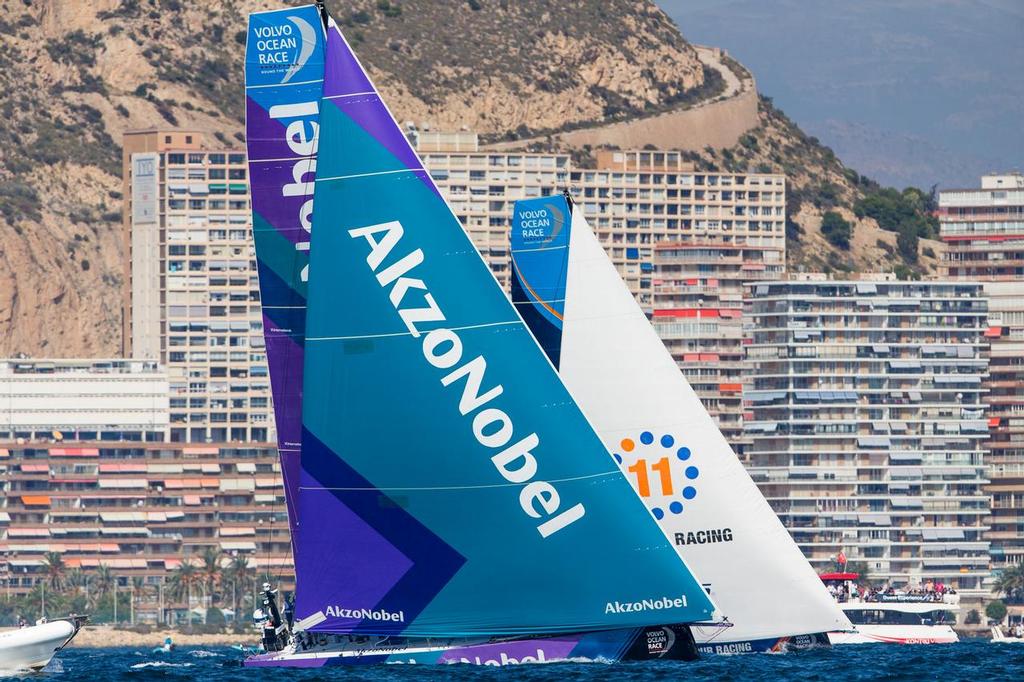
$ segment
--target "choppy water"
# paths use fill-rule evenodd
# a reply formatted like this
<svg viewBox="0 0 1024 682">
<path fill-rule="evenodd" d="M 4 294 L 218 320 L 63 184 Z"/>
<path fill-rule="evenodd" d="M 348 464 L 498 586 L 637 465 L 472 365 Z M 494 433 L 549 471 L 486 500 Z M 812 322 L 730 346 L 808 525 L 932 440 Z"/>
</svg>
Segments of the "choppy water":
<svg viewBox="0 0 1024 682">
<path fill-rule="evenodd" d="M 72 648 L 60 654 L 48 671 L 23 678 L 60 682 L 84 680 L 101 682 L 198 680 L 202 682 L 292 680 L 396 681 L 443 680 L 578 680 L 644 682 L 651 680 L 708 680 L 731 682 L 790 680 L 824 682 L 860 682 L 870 680 L 922 681 L 927 680 L 985 682 L 1007 680 L 1024 681 L 1024 645 L 995 645 L 979 640 L 949 645 L 904 646 L 877 644 L 854 645 L 781 655 L 760 654 L 733 656 L 710 656 L 694 663 L 551 664 L 495 668 L 464 666 L 380 666 L 313 670 L 243 669 L 237 666 L 242 654 L 230 648 L 184 648 L 162 655 L 131 648 L 92 649 Z"/>
</svg>

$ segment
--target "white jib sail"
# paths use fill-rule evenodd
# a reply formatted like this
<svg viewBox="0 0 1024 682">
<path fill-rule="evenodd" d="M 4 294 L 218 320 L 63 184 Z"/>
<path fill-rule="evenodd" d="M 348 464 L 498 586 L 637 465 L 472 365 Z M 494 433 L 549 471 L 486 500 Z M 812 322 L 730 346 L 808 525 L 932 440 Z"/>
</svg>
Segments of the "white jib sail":
<svg viewBox="0 0 1024 682">
<path fill-rule="evenodd" d="M 681 556 L 701 579 L 710 583 L 711 595 L 721 612 L 734 625 L 723 632 L 719 627 L 699 638 L 734 642 L 849 629 L 851 625 L 764 498 L 701 403 L 622 280 L 577 206 L 572 215 L 562 338 L 560 374 L 610 450 L 618 455 L 623 470 L 663 526 Z"/>
</svg>

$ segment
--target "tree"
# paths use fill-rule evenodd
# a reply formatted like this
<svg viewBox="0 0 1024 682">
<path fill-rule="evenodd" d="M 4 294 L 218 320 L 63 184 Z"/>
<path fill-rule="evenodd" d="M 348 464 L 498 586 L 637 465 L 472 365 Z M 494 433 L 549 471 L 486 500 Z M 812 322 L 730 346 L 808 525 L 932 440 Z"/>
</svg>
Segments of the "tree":
<svg viewBox="0 0 1024 682">
<path fill-rule="evenodd" d="M 255 573 L 246 556 L 241 554 L 236 554 L 224 570 L 222 580 L 229 582 L 232 590 L 232 608 L 235 613 L 235 618 L 238 619 L 238 598 L 240 594 L 243 598 L 241 601 L 245 601 L 244 597 L 250 592 L 250 586 L 254 578 Z"/>
<path fill-rule="evenodd" d="M 66 567 L 61 554 L 57 552 L 48 552 L 44 555 L 43 560 L 49 586 L 56 591 L 60 591 L 64 589 Z"/>
<path fill-rule="evenodd" d="M 108 594 L 113 588 L 115 577 L 109 567 L 104 564 L 100 564 L 93 579 L 93 583 L 96 589 L 96 598 L 97 602 Z"/>
<path fill-rule="evenodd" d="M 1018 603 L 1024 600 L 1024 565 L 1018 565 L 1003 569 L 995 581 L 994 586 L 994 591 L 998 594 L 1002 594 L 1012 603 Z"/>
<path fill-rule="evenodd" d="M 1005 617 L 1006 617 L 1008 610 L 1004 602 L 1000 600 L 995 600 L 987 603 L 985 610 L 986 616 L 993 621 L 1002 622 Z"/>
<path fill-rule="evenodd" d="M 222 577 L 222 561 L 224 557 L 223 552 L 217 548 L 212 546 L 207 546 L 204 550 L 201 556 L 202 565 L 201 569 L 205 594 L 208 600 L 207 607 L 212 606 L 216 601 L 216 587 L 220 584 Z"/>
<path fill-rule="evenodd" d="M 975 625 L 981 623 L 981 617 L 980 612 L 976 609 L 971 609 L 968 613 L 965 619 L 964 623 L 968 625 Z"/>
<path fill-rule="evenodd" d="M 168 581 L 168 589 L 171 596 L 178 601 L 185 600 L 187 610 L 189 614 L 189 623 L 191 623 L 192 593 L 193 587 L 202 582 L 203 578 L 198 569 L 192 565 L 191 557 L 187 557 L 180 566 L 173 571 Z"/>
<path fill-rule="evenodd" d="M 853 227 L 851 223 L 842 217 L 842 215 L 835 211 L 826 211 L 823 215 L 821 230 L 823 234 L 830 243 L 843 249 L 848 249 L 853 232 Z"/>
</svg>

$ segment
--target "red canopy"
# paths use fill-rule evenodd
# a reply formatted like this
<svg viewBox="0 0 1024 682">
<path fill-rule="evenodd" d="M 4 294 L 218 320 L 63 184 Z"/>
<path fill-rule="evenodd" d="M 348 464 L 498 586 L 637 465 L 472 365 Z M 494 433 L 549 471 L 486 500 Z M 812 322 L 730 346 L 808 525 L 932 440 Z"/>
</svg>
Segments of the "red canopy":
<svg viewBox="0 0 1024 682">
<path fill-rule="evenodd" d="M 844 572 L 838 572 L 836 573 L 826 573 L 819 576 L 823 581 L 831 581 L 854 580 L 860 577 L 858 573 Z"/>
</svg>

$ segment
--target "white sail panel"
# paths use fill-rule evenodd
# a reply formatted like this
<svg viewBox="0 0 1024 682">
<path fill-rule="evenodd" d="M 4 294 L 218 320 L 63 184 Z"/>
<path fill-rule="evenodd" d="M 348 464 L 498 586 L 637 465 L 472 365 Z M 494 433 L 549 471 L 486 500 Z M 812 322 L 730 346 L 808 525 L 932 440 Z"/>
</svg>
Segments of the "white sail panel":
<svg viewBox="0 0 1024 682">
<path fill-rule="evenodd" d="M 614 267 L 577 206 L 572 217 L 562 336 L 560 374 L 610 450 L 617 455 L 624 472 L 660 521 L 682 558 L 705 581 L 710 581 L 712 599 L 734 627 L 714 636 L 723 641 L 739 641 L 849 629 L 848 621 L 774 513 L 697 397 Z"/>
</svg>

